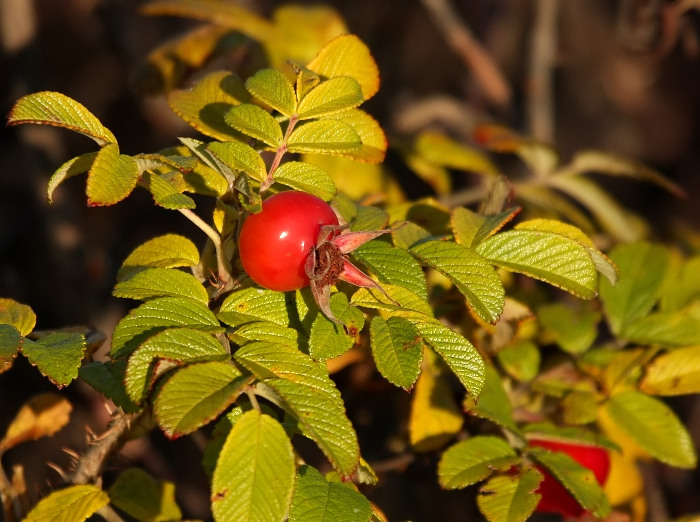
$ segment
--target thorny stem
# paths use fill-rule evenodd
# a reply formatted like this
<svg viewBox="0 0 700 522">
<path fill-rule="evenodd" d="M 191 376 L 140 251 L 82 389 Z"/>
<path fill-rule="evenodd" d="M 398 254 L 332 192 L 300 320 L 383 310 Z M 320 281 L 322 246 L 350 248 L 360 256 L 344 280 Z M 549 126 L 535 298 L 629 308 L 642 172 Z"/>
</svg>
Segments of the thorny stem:
<svg viewBox="0 0 700 522">
<path fill-rule="evenodd" d="M 272 184 L 274 181 L 274 175 L 281 162 L 282 158 L 287 151 L 287 142 L 298 120 L 297 114 L 291 116 L 282 142 L 276 150 L 275 156 L 270 167 L 267 178 L 261 185 L 260 190 L 260 194 L 264 193 Z"/>
<path fill-rule="evenodd" d="M 182 215 L 183 215 L 199 228 L 209 237 L 213 244 L 216 252 L 218 276 L 225 288 L 232 283 L 232 277 L 224 255 L 221 237 L 216 230 L 215 230 L 190 209 L 178 209 Z"/>
</svg>

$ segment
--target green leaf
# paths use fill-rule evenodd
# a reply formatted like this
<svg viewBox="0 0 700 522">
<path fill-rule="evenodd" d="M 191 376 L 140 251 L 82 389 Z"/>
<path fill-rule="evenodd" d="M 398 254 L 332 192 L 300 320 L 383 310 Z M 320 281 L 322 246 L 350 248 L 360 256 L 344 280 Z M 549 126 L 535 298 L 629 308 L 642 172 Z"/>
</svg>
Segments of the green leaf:
<svg viewBox="0 0 700 522">
<path fill-rule="evenodd" d="M 485 378 L 485 367 L 484 360 L 474 346 L 464 337 L 438 322 L 416 321 L 414 324 L 427 344 L 441 356 L 470 394 L 476 397 L 480 394 Z"/>
<path fill-rule="evenodd" d="M 314 120 L 297 125 L 290 135 L 287 141 L 289 152 L 300 153 L 337 154 L 348 151 L 359 150 L 362 145 L 360 137 L 350 125 L 337 120 Z"/>
<path fill-rule="evenodd" d="M 670 271 L 661 296 L 660 307 L 662 312 L 671 312 L 679 310 L 700 296 L 700 256 L 696 256 L 683 261 L 679 266 L 674 266 Z"/>
<path fill-rule="evenodd" d="M 359 492 L 341 483 L 327 481 L 314 467 L 303 465 L 298 468 L 295 487 L 289 514 L 289 522 L 334 522 L 340 520 L 347 522 L 368 522 L 372 513 L 372 507 L 369 501 Z"/>
<path fill-rule="evenodd" d="M 506 428 L 514 433 L 519 433 L 518 428 L 514 421 L 513 412 L 509 397 L 503 385 L 502 377 L 493 365 L 486 365 L 484 370 L 483 385 L 480 394 L 476 397 L 471 395 L 466 397 L 463 404 L 463 409 L 471 415 L 476 416 L 490 420 L 498 425 Z"/>
<path fill-rule="evenodd" d="M 343 354 L 353 346 L 355 339 L 364 326 L 364 316 L 360 310 L 348 304 L 347 296 L 341 292 L 337 292 L 330 297 L 330 307 L 336 319 L 342 322 L 344 326 L 331 321 L 322 313 L 317 314 L 310 331 L 309 346 L 309 353 L 314 359 L 323 361 Z"/>
<path fill-rule="evenodd" d="M 242 406 L 234 406 L 224 415 L 218 420 L 212 431 L 210 439 L 204 449 L 202 459 L 202 466 L 210 480 L 215 470 L 217 460 L 228 435 L 235 424 L 245 412 L 253 408 L 246 403 Z"/>
<path fill-rule="evenodd" d="M 110 500 L 108 495 L 100 487 L 88 484 L 72 485 L 60 490 L 56 490 L 39 502 L 27 515 L 23 522 L 81 522 L 86 520 L 100 509 L 108 504 Z"/>
<path fill-rule="evenodd" d="M 155 376 L 158 359 L 164 359 L 171 363 L 196 362 L 227 359 L 229 355 L 222 344 L 208 333 L 194 329 L 182 328 L 170 328 L 151 336 L 137 348 L 128 360 L 125 377 L 125 384 L 128 395 L 134 402 L 140 403 L 145 397 Z"/>
<path fill-rule="evenodd" d="M 229 338 L 238 344 L 244 344 L 249 341 L 264 341 L 283 344 L 292 343 L 297 343 L 298 333 L 296 329 L 274 323 L 267 321 L 251 321 L 241 325 L 233 332 L 229 333 Z"/>
<path fill-rule="evenodd" d="M 481 319 L 488 323 L 494 324 L 502 314 L 505 297 L 505 292 L 499 276 L 492 266 L 472 250 L 456 243 L 445 241 L 429 241 L 413 246 L 410 250 L 421 262 L 436 269 L 451 280 L 465 297 L 469 305 Z"/>
<path fill-rule="evenodd" d="M 618 335 L 631 323 L 647 315 L 659 298 L 670 263 L 670 253 L 664 246 L 644 242 L 623 245 L 619 245 L 610 252 L 610 256 L 620 269 L 621 277 L 619 283 L 613 286 L 603 279 L 600 286 L 600 296 L 604 306 L 604 311 L 613 332 Z"/>
<path fill-rule="evenodd" d="M 497 266 L 547 282 L 579 297 L 589 299 L 595 297 L 597 288 L 597 274 L 596 267 L 587 249 L 576 241 L 564 236 L 543 232 L 524 230 L 514 230 L 500 233 L 490 237 L 476 247 L 475 251 Z"/>
<path fill-rule="evenodd" d="M 173 482 L 156 480 L 145 471 L 139 468 L 129 468 L 121 473 L 111 486 L 108 492 L 111 503 L 116 507 L 130 516 L 140 521 L 156 522 L 182 519 L 182 514 L 175 500 L 175 486 Z"/>
<path fill-rule="evenodd" d="M 376 164 L 381 163 L 385 158 L 388 142 L 385 133 L 377 121 L 365 112 L 359 109 L 352 109 L 324 116 L 324 120 L 336 120 L 350 126 L 359 137 L 362 143 L 361 147 L 357 149 L 341 151 L 337 154 L 358 161 L 367 163 Z"/>
<path fill-rule="evenodd" d="M 376 315 L 372 320 L 370 326 L 370 337 L 372 353 L 378 371 L 390 382 L 407 390 L 411 389 L 419 375 L 423 353 L 423 343 L 419 332 L 409 320 L 399 317 L 390 317 L 387 321 Z"/>
<path fill-rule="evenodd" d="M 364 244 L 352 252 L 352 256 L 366 266 L 379 278 L 380 282 L 403 286 L 426 301 L 428 297 L 426 280 L 422 269 L 412 256 L 403 250 L 394 247 L 383 241 L 374 240 Z"/>
<path fill-rule="evenodd" d="M 283 135 L 282 130 L 278 122 L 265 110 L 255 105 L 249 104 L 243 104 L 232 107 L 228 110 L 224 117 L 227 124 L 246 135 L 261 141 L 274 148 L 278 147 L 281 143 L 283 139 Z"/>
<path fill-rule="evenodd" d="M 135 413 L 141 408 L 128 397 L 124 384 L 127 360 L 117 360 L 119 361 L 95 362 L 81 366 L 79 370 L 79 378 L 110 400 L 117 406 L 121 408 L 126 413 Z"/>
<path fill-rule="evenodd" d="M 510 345 L 499 351 L 497 355 L 498 361 L 503 369 L 513 378 L 522 382 L 528 382 L 535 378 L 539 372 L 541 359 L 539 347 L 534 343 L 526 340 L 522 340 Z"/>
<path fill-rule="evenodd" d="M 253 288 L 248 288 L 231 293 L 222 303 L 218 316 L 221 321 L 233 327 L 252 321 L 269 321 L 284 326 L 289 325 L 289 317 L 284 293 L 269 290 Z"/>
<path fill-rule="evenodd" d="M 73 333 L 53 333 L 34 341 L 24 339 L 21 349 L 31 364 L 37 367 L 42 374 L 48 378 L 59 388 L 66 386 L 72 382 L 78 375 L 78 370 L 86 349 L 85 337 L 81 334 Z"/>
<path fill-rule="evenodd" d="M 234 171 L 241 171 L 246 173 L 258 181 L 263 182 L 267 177 L 267 172 L 265 163 L 259 153 L 249 145 L 236 141 L 228 141 L 224 142 L 215 142 L 209 143 L 206 147 L 208 151 Z"/>
<path fill-rule="evenodd" d="M 580 464 L 568 455 L 562 452 L 551 451 L 531 446 L 527 451 L 554 476 L 574 497 L 583 507 L 597 517 L 603 518 L 609 514 L 611 509 L 605 493 L 598 483 L 593 472 Z"/>
<path fill-rule="evenodd" d="M 574 390 L 569 393 L 560 401 L 559 405 L 564 423 L 568 425 L 585 425 L 596 421 L 598 410 L 598 399 L 595 393 L 587 391 L 580 391 Z"/>
<path fill-rule="evenodd" d="M 14 326 L 7 324 L 0 324 L 0 374 L 11 367 L 18 352 L 22 338 L 21 334 Z"/>
<path fill-rule="evenodd" d="M 359 83 L 353 78 L 345 76 L 337 76 L 320 83 L 306 94 L 300 101 L 298 107 L 298 118 L 301 120 L 320 117 L 325 115 L 343 111 L 356 107 L 361 104 L 364 100 L 363 94 Z"/>
<path fill-rule="evenodd" d="M 555 342 L 565 351 L 572 354 L 579 354 L 591 347 L 598 334 L 597 327 L 600 320 L 600 313 L 588 307 L 578 307 L 577 311 L 563 303 L 551 303 L 538 308 L 537 316 L 541 326 L 544 330 L 543 334 L 547 341 L 551 340 Z"/>
<path fill-rule="evenodd" d="M 330 201 L 336 194 L 336 188 L 333 180 L 327 172 L 321 168 L 309 163 L 301 162 L 291 161 L 283 164 L 274 172 L 274 181 L 295 189 L 312 194 L 326 201 Z"/>
<path fill-rule="evenodd" d="M 692 440 L 687 430 L 670 408 L 660 401 L 656 399 L 635 391 L 626 391 L 614 396 L 606 403 L 605 407 L 610 416 L 619 428 L 657 459 L 672 466 L 688 469 L 694 468 L 697 464 L 697 457 Z"/>
<path fill-rule="evenodd" d="M 172 210 L 186 208 L 190 209 L 195 208 L 196 205 L 193 199 L 181 193 L 164 177 L 148 171 L 141 176 L 141 183 L 152 195 L 156 204 L 164 208 Z"/>
<path fill-rule="evenodd" d="M 254 410 L 250 410 L 241 416 L 231 430 L 221 450 L 212 479 L 212 512 L 216 521 L 281 521 L 285 519 L 291 500 L 294 485 L 295 469 L 293 448 L 282 426 L 271 417 Z"/>
<path fill-rule="evenodd" d="M 221 141 L 229 141 L 233 139 L 238 139 L 241 135 L 225 122 L 224 116 L 230 108 L 249 101 L 250 95 L 246 90 L 242 80 L 236 75 L 227 71 L 215 71 L 207 75 L 200 80 L 189 90 L 179 90 L 171 91 L 168 96 L 168 101 L 173 111 L 195 129 L 204 134 Z"/>
<path fill-rule="evenodd" d="M 535 493 L 543 477 L 541 473 L 533 468 L 523 470 L 517 475 L 500 475 L 492 477 L 481 487 L 477 499 L 477 504 L 481 512 L 489 522 L 525 522 L 535 510 L 541 498 L 540 494 Z"/>
<path fill-rule="evenodd" d="M 322 76 L 330 78 L 341 76 L 348 76 L 355 79 L 361 86 L 365 101 L 370 98 L 379 90 L 379 71 L 369 49 L 356 35 L 346 34 L 340 36 L 329 42 L 307 66 L 311 70 Z"/>
<path fill-rule="evenodd" d="M 174 372 L 157 392 L 154 404 L 154 411 L 158 424 L 168 438 L 176 438 L 192 432 L 213 420 L 238 398 L 244 387 L 252 381 L 251 377 L 244 375 L 229 362 L 212 361 L 187 366 Z"/>
<path fill-rule="evenodd" d="M 654 345 L 660 345 L 668 347 L 679 347 L 700 344 L 700 302 L 697 302 L 679 311 L 667 313 L 663 312 L 652 313 L 629 324 L 620 332 L 619 336 L 629 341 L 641 344 Z"/>
<path fill-rule="evenodd" d="M 342 474 L 350 476 L 355 469 L 359 460 L 359 449 L 356 434 L 345 413 L 345 408 L 339 392 L 328 375 L 327 368 L 293 346 L 274 343 L 254 342 L 245 345 L 237 350 L 234 355 L 235 359 L 253 373 L 280 396 L 284 403 L 297 419 L 302 433 L 316 442 L 322 451 Z"/>
<path fill-rule="evenodd" d="M 175 297 L 165 297 L 151 300 L 130 311 L 116 326 L 113 334 L 110 355 L 115 359 L 132 353 L 140 344 L 153 335 L 167 328 L 177 327 L 194 329 L 202 332 L 213 333 L 222 331 L 223 329 L 214 315 L 205 304 L 187 298 Z"/>
<path fill-rule="evenodd" d="M 138 180 L 139 174 L 138 166 L 133 157 L 120 154 L 118 144 L 110 143 L 102 148 L 97 154 L 88 173 L 86 191 L 88 199 L 88 205 L 92 206 L 107 205 L 112 205 L 126 198 L 134 189 Z"/>
<path fill-rule="evenodd" d="M 441 133 L 430 131 L 420 132 L 414 143 L 415 152 L 422 158 L 434 164 L 454 169 L 467 171 L 494 176 L 498 175 L 498 169 L 481 150 L 467 146 L 448 137 Z"/>
<path fill-rule="evenodd" d="M 112 293 L 115 297 L 145 300 L 162 297 L 185 297 L 208 304 L 209 297 L 203 285 L 192 275 L 179 270 L 164 268 L 147 268 L 116 285 Z"/>
<path fill-rule="evenodd" d="M 195 244 L 186 237 L 173 234 L 167 234 L 152 239 L 142 244 L 132 251 L 119 269 L 117 280 L 122 281 L 131 277 L 137 272 L 149 267 L 171 268 L 196 266 L 199 262 L 199 252 Z"/>
<path fill-rule="evenodd" d="M 477 245 L 486 238 L 494 234 L 514 218 L 521 209 L 517 207 L 509 209 L 499 214 L 490 216 L 482 215 L 463 207 L 459 207 L 453 210 L 451 217 L 451 227 L 454 234 L 456 242 L 468 248 Z"/>
<path fill-rule="evenodd" d="M 388 225 L 389 217 L 388 213 L 382 208 L 374 206 L 360 205 L 362 206 L 357 206 L 355 215 L 352 221 L 350 229 L 352 231 L 370 231 L 383 229 Z"/>
<path fill-rule="evenodd" d="M 49 181 L 47 188 L 47 195 L 49 203 L 53 203 L 53 193 L 58 186 L 66 179 L 88 172 L 91 168 L 98 152 L 91 152 L 73 158 L 62 165 L 56 170 Z"/>
<path fill-rule="evenodd" d="M 640 387 L 643 392 L 654 395 L 670 396 L 700 393 L 700 346 L 691 346 L 674 350 L 664 354 L 655 359 L 646 369 L 646 373 Z"/>
<path fill-rule="evenodd" d="M 412 317 L 416 314 L 421 314 L 427 320 L 432 319 L 432 309 L 428 303 L 424 299 L 402 286 L 383 284 L 382 287 L 387 294 L 377 289 L 361 288 L 355 292 L 351 298 L 351 304 L 356 306 L 389 311 L 399 315 L 404 314 Z"/>
<path fill-rule="evenodd" d="M 116 138 L 95 116 L 80 103 L 61 93 L 49 91 L 43 91 L 24 96 L 17 101 L 10 111 L 8 118 L 8 125 L 14 125 L 26 123 L 41 124 L 56 126 L 68 129 L 82 134 L 91 138 L 101 146 L 116 143 Z"/>
<path fill-rule="evenodd" d="M 511 446 L 502 437 L 490 436 L 474 436 L 453 445 L 442 454 L 438 467 L 438 476 L 441 487 L 448 489 L 461 489 L 486 479 L 496 470 L 506 470 L 520 460 Z"/>
<path fill-rule="evenodd" d="M 282 72 L 274 69 L 263 69 L 258 71 L 255 75 L 247 79 L 245 84 L 248 91 L 254 96 L 270 107 L 287 117 L 291 117 L 297 111 L 296 100 L 296 96 L 293 86 Z"/>
<path fill-rule="evenodd" d="M 15 327 L 19 332 L 23 336 L 29 335 L 35 327 L 36 321 L 36 316 L 30 307 L 8 298 L 0 298 L 0 324 L 8 324 Z"/>
</svg>

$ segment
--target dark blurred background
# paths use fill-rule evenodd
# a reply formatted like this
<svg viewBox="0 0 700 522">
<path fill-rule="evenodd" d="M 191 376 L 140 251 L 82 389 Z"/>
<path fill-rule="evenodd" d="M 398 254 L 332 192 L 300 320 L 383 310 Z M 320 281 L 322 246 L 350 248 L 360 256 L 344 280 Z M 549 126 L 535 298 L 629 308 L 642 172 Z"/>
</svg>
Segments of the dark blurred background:
<svg viewBox="0 0 700 522">
<path fill-rule="evenodd" d="M 692 241 L 699 224 L 700 158 L 700 14 L 689 1 L 637 0 L 569 0 L 557 3 L 556 23 L 549 37 L 553 110 L 550 129 L 540 130 L 528 114 L 532 94 L 540 87 L 531 62 L 543 11 L 553 0 L 452 0 L 453 16 L 468 27 L 507 80 L 508 97 L 495 99 L 429 16 L 430 0 L 350 0 L 325 2 L 338 10 L 351 30 L 368 43 L 381 71 L 382 88 L 366 106 L 392 137 L 411 134 L 433 123 L 466 140 L 476 122 L 494 121 L 552 141 L 566 159 L 577 150 L 598 148 L 648 163 L 685 188 L 688 197 L 679 200 L 650 185 L 620 180 L 603 181 L 622 202 L 649 220 L 655 239 Z M 118 265 L 136 245 L 156 235 L 177 231 L 204 243 L 205 237 L 180 215 L 155 207 L 146 191 L 137 191 L 117 207 L 86 208 L 83 179 L 70 179 L 56 191 L 54 205 L 46 203 L 46 184 L 54 169 L 73 156 L 97 149 L 93 141 L 68 131 L 38 126 L 0 127 L 0 294 L 30 305 L 38 315 L 38 328 L 46 329 L 69 325 L 90 325 L 108 334 L 127 306 L 110 295 Z M 173 144 L 178 136 L 192 134 L 188 127 L 169 112 L 163 97 L 141 97 L 136 78 L 145 57 L 155 46 L 197 25 L 194 21 L 140 15 L 138 0 L 0 0 L 0 112 L 5 116 L 18 96 L 41 90 L 59 91 L 83 103 L 115 134 L 124 153 L 151 152 Z M 392 520 L 478 520 L 467 492 L 439 496 L 428 463 L 407 468 L 404 482 L 388 476 L 377 498 Z M 132 446 L 132 459 L 147 461 L 152 470 L 178 482 L 179 498 L 192 517 L 206 517 L 207 494 L 205 477 L 183 455 L 196 454 L 196 441 L 179 441 L 155 452 L 148 443 Z M 73 385 L 67 392 L 80 408 L 69 429 L 57 439 L 38 442 L 25 453 L 7 455 L 8 461 L 30 461 L 28 481 L 45 491 L 46 481 L 58 478 L 42 466 L 46 459 L 67 462 L 56 449 L 56 442 L 79 450 L 83 442 L 82 424 L 95 421 L 94 396 Z M 24 362 L 0 378 L 0 431 L 25 398 L 51 386 Z M 697 474 L 683 474 L 660 468 L 662 502 L 671 516 L 699 510 Z M 428 190 L 391 155 L 388 164 L 408 190 Z M 678 403 L 700 446 L 697 402 L 689 399 Z M 373 414 L 396 415 L 394 398 L 383 402 L 379 393 Z M 280 2 L 252 0 L 242 3 L 266 15 Z M 362 405 L 362 389 L 351 397 Z M 358 411 L 358 430 L 365 431 Z"/>
</svg>

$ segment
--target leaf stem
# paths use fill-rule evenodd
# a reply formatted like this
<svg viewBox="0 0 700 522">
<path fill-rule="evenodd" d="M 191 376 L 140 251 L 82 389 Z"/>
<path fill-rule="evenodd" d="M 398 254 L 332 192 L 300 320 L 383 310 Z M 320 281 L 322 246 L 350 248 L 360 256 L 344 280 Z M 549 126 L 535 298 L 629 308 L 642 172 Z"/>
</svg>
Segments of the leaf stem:
<svg viewBox="0 0 700 522">
<path fill-rule="evenodd" d="M 287 151 L 287 142 L 298 120 L 297 114 L 295 114 L 290 117 L 285 134 L 281 143 L 276 150 L 275 156 L 270 167 L 267 178 L 261 185 L 259 193 L 262 194 L 271 186 L 274 181 L 274 175 L 281 162 L 282 158 Z"/>
<path fill-rule="evenodd" d="M 226 287 L 232 282 L 232 278 L 229 266 L 224 255 L 221 237 L 216 230 L 215 230 L 190 209 L 178 209 L 180 213 L 186 217 L 209 237 L 213 244 L 216 252 L 218 276 L 223 285 Z"/>
</svg>

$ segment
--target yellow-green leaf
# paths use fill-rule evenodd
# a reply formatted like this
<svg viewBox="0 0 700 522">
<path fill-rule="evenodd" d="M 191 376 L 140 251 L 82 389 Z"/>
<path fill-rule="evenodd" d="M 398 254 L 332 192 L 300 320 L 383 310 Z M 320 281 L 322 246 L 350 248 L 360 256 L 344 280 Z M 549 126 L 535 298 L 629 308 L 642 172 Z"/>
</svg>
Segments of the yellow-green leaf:
<svg viewBox="0 0 700 522">
<path fill-rule="evenodd" d="M 44 91 L 27 95 L 19 99 L 11 109 L 8 118 L 8 125 L 15 125 L 25 123 L 42 124 L 62 127 L 82 134 L 91 138 L 101 146 L 113 143 L 116 144 L 116 138 L 93 114 L 80 103 L 61 93 L 49 91 Z"/>
<path fill-rule="evenodd" d="M 360 137 L 350 125 L 336 120 L 313 120 L 296 126 L 287 140 L 289 152 L 302 153 L 337 154 L 348 151 L 359 150 L 362 145 Z"/>
<path fill-rule="evenodd" d="M 192 209 L 196 206 L 194 200 L 188 196 L 181 193 L 164 177 L 148 171 L 143 173 L 141 180 L 142 185 L 152 194 L 154 201 L 157 205 L 167 209 Z"/>
<path fill-rule="evenodd" d="M 526 230 L 513 230 L 494 235 L 484 241 L 475 248 L 477 252 L 495 265 L 545 281 L 577 296 L 588 300 L 596 296 L 598 283 L 596 267 L 587 249 L 578 242 L 562 235 Z"/>
<path fill-rule="evenodd" d="M 9 324 L 0 324 L 0 374 L 10 369 L 18 353 L 23 338 L 17 328 Z"/>
<path fill-rule="evenodd" d="M 355 35 L 347 34 L 338 37 L 327 44 L 307 66 L 310 69 L 322 76 L 329 78 L 341 76 L 348 76 L 354 78 L 360 84 L 365 101 L 378 92 L 380 82 L 378 69 L 368 47 Z"/>
<path fill-rule="evenodd" d="M 670 396 L 700 393 L 700 346 L 691 346 L 670 351 L 655 359 L 646 370 L 646 374 L 641 383 L 640 389 L 645 392 L 654 395 Z"/>
<path fill-rule="evenodd" d="M 456 242 L 466 247 L 473 247 L 478 244 L 486 238 L 496 233 L 519 213 L 520 207 L 510 208 L 503 212 L 496 215 L 482 215 L 463 207 L 458 207 L 452 211 L 450 223 Z"/>
<path fill-rule="evenodd" d="M 574 309 L 561 302 L 544 305 L 538 309 L 537 316 L 544 331 L 543 334 L 547 341 L 555 341 L 564 351 L 574 354 L 579 354 L 587 350 L 594 342 L 598 334 L 597 328 L 600 320 L 600 314 L 589 307 L 578 307 Z"/>
<path fill-rule="evenodd" d="M 239 418 L 229 433 L 219 455 L 212 479 L 212 511 L 216 522 L 239 521 L 257 521 L 282 522 L 286 517 L 294 487 L 295 467 L 293 447 L 282 426 L 274 418 L 251 409 Z"/>
<path fill-rule="evenodd" d="M 195 244 L 186 237 L 174 234 L 167 234 L 152 239 L 142 244 L 132 251 L 123 263 L 117 275 L 117 280 L 122 281 L 127 279 L 137 272 L 150 267 L 174 268 L 196 266 L 199 262 L 199 252 Z"/>
<path fill-rule="evenodd" d="M 323 169 L 310 163 L 291 161 L 283 164 L 274 172 L 274 181 L 295 189 L 312 194 L 326 201 L 330 201 L 336 195 L 336 187 L 330 175 Z"/>
<path fill-rule="evenodd" d="M 82 522 L 86 520 L 100 509 L 108 504 L 110 500 L 108 495 L 100 487 L 90 484 L 72 485 L 60 490 L 56 490 L 40 501 L 27 515 L 23 522 Z"/>
<path fill-rule="evenodd" d="M 277 147 L 281 144 L 283 137 L 282 129 L 277 121 L 266 111 L 260 107 L 250 104 L 241 104 L 230 108 L 225 114 L 224 118 L 227 124 L 244 134 L 263 142 L 272 147 Z"/>
<path fill-rule="evenodd" d="M 249 101 L 250 95 L 239 77 L 229 71 L 215 71 L 207 75 L 197 82 L 190 90 L 175 90 L 168 94 L 168 101 L 173 111 L 195 129 L 208 136 L 223 141 L 237 139 L 242 136 L 224 121 L 224 115 L 232 107 Z"/>
<path fill-rule="evenodd" d="M 102 148 L 97 154 L 88 172 L 86 192 L 89 206 L 112 205 L 126 198 L 135 187 L 139 176 L 139 170 L 137 162 L 133 157 L 120 154 L 118 144 L 110 143 Z"/>
<path fill-rule="evenodd" d="M 229 141 L 225 142 L 213 142 L 207 145 L 207 149 L 217 158 L 228 166 L 231 170 L 245 172 L 255 179 L 262 182 L 267 178 L 267 172 L 265 163 L 259 153 L 249 145 L 236 141 Z"/>
<path fill-rule="evenodd" d="M 0 298 L 0 324 L 9 324 L 16 328 L 22 336 L 28 335 L 34 329 L 36 322 L 36 316 L 30 307 L 8 298 Z"/>
<path fill-rule="evenodd" d="M 289 316 L 285 301 L 284 293 L 269 290 L 254 288 L 248 288 L 231 293 L 223 302 L 219 310 L 218 317 L 227 324 L 234 327 L 253 321 L 269 321 L 284 326 L 289 325 Z"/>
<path fill-rule="evenodd" d="M 438 467 L 438 477 L 441 486 L 446 489 L 461 489 L 486 479 L 496 470 L 506 470 L 520 459 L 509 443 L 499 436 L 480 436 L 476 435 L 453 445 L 442 454 Z"/>
<path fill-rule="evenodd" d="M 407 390 L 411 389 L 419 375 L 423 354 L 423 344 L 420 334 L 409 320 L 399 317 L 391 317 L 387 320 L 375 315 L 370 324 L 370 340 L 373 357 L 378 371 L 390 382 Z"/>
<path fill-rule="evenodd" d="M 385 133 L 376 120 L 371 116 L 365 112 L 359 109 L 352 109 L 324 116 L 324 119 L 333 120 L 337 120 L 350 126 L 357 134 L 360 138 L 362 144 L 359 149 L 351 150 L 340 152 L 341 156 L 362 162 L 374 164 L 380 163 L 384 160 L 388 146 L 388 142 Z M 356 165 L 353 168 L 357 169 Z"/>
<path fill-rule="evenodd" d="M 58 332 L 49 334 L 35 341 L 24 339 L 21 350 L 32 365 L 36 366 L 41 373 L 48 378 L 59 388 L 66 386 L 78 376 L 78 371 L 86 349 L 85 335 L 78 333 L 72 333 Z"/>
<path fill-rule="evenodd" d="M 493 476 L 480 488 L 477 498 L 477 505 L 488 522 L 524 522 L 531 516 L 538 504 L 541 497 L 536 491 L 543 477 L 541 473 L 533 468 L 523 468 L 518 475 L 509 474 Z"/>
<path fill-rule="evenodd" d="M 296 100 L 296 96 L 293 86 L 282 72 L 274 69 L 262 69 L 254 75 L 246 80 L 245 84 L 248 91 L 254 96 L 270 107 L 287 117 L 291 117 L 297 111 Z"/>
<path fill-rule="evenodd" d="M 48 392 L 33 396 L 25 403 L 15 415 L 0 443 L 0 454 L 13 447 L 23 442 L 53 435 L 69 423 L 72 406 L 68 400 L 55 393 Z"/>
<path fill-rule="evenodd" d="M 498 170 L 485 154 L 479 150 L 465 145 L 454 140 L 441 133 L 426 131 L 419 134 L 414 143 L 415 151 L 420 157 L 434 164 L 454 169 L 469 171 L 474 173 L 494 176 L 498 175 Z"/>
<path fill-rule="evenodd" d="M 358 82 L 353 78 L 346 76 L 336 76 L 320 83 L 304 95 L 299 102 L 297 110 L 299 120 L 321 117 L 325 115 L 336 113 L 356 107 L 364 101 L 362 90 Z"/>
<path fill-rule="evenodd" d="M 71 177 L 85 173 L 90 170 L 98 152 L 91 152 L 75 157 L 61 165 L 54 173 L 50 179 L 47 188 L 47 195 L 49 203 L 53 203 L 53 193 L 58 186 L 65 180 Z"/>
<path fill-rule="evenodd" d="M 512 432 L 516 433 L 519 431 L 515 423 L 510 398 L 506 392 L 503 383 L 502 377 L 493 365 L 487 364 L 484 369 L 483 384 L 478 396 L 468 395 L 463 402 L 463 409 L 472 415 L 490 420 L 496 424 L 506 428 Z"/>
<path fill-rule="evenodd" d="M 203 285 L 192 275 L 179 270 L 160 268 L 148 268 L 117 284 L 112 292 L 115 297 L 145 300 L 161 297 L 187 297 L 205 303 L 209 303 L 209 296 Z"/>
<path fill-rule="evenodd" d="M 156 480 L 145 471 L 139 468 L 129 468 L 122 472 L 113 483 L 108 492 L 111 503 L 122 511 L 139 521 L 156 522 L 162 522 L 181 519 L 182 514 L 175 500 L 175 486 L 173 482 Z"/>
</svg>

